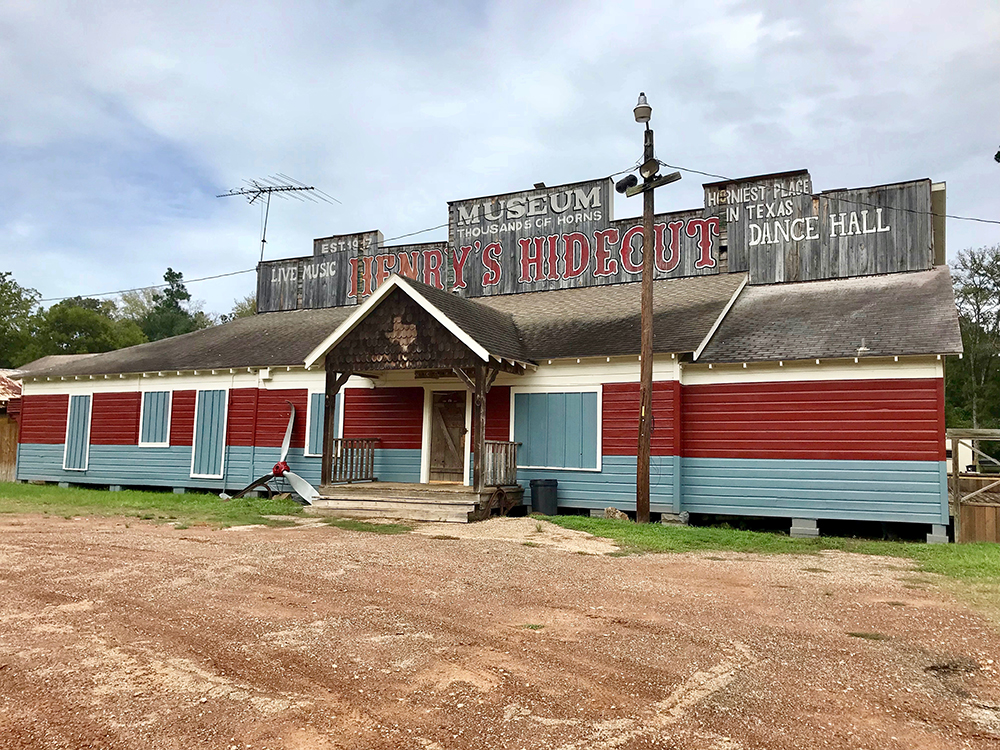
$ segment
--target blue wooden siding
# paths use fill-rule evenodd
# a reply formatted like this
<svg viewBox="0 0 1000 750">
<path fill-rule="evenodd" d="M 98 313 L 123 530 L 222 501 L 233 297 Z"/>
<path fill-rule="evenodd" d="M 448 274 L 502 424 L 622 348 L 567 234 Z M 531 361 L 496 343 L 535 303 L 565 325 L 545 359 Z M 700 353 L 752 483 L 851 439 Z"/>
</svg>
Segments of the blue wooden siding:
<svg viewBox="0 0 1000 750">
<path fill-rule="evenodd" d="M 227 394 L 226 390 L 199 390 L 197 396 L 197 405 L 195 419 L 193 456 L 190 474 L 194 477 L 221 477 L 223 471 L 226 409 Z"/>
<path fill-rule="evenodd" d="M 91 410 L 91 395 L 71 395 L 69 403 L 63 465 L 64 469 L 73 470 L 86 470 L 88 462 Z"/>
<path fill-rule="evenodd" d="M 542 469 L 518 469 L 518 479 L 525 489 L 525 501 L 530 502 L 530 479 L 557 479 L 557 503 L 563 507 L 590 508 L 599 509 L 613 506 L 623 510 L 635 510 L 635 500 L 637 463 L 634 456 L 606 456 L 602 457 L 602 468 L 600 472 Z M 680 512 L 675 492 L 679 460 L 677 456 L 651 456 L 650 509 L 654 512 Z"/>
<path fill-rule="evenodd" d="M 157 392 L 147 392 L 143 393 L 142 414 L 142 423 L 140 427 L 140 443 L 168 444 L 169 440 L 169 410 L 171 393 L 167 390 Z"/>
<path fill-rule="evenodd" d="M 67 471 L 62 469 L 63 445 L 23 444 L 18 447 L 17 478 L 23 480 L 63 481 L 82 484 L 193 488 L 238 490 L 271 471 L 280 456 L 280 447 L 227 446 L 225 450 L 225 477 L 221 479 L 192 478 L 190 474 L 192 446 L 151 447 L 96 445 L 91 447 L 89 465 L 86 471 Z M 378 449 L 375 456 L 375 471 L 380 481 L 420 482 L 420 450 Z M 287 458 L 290 468 L 315 486 L 320 482 L 321 458 L 304 456 L 302 449 L 292 448 Z M 276 482 L 274 487 L 288 489 L 284 484 Z"/>
<path fill-rule="evenodd" d="M 597 468 L 597 392 L 568 392 L 564 393 L 514 393 L 514 440 L 521 443 L 518 452 L 519 465 L 535 467 Z"/>
<path fill-rule="evenodd" d="M 656 512 L 694 512 L 730 515 L 885 521 L 940 524 L 948 521 L 946 463 L 937 461 L 865 461 L 687 458 L 652 456 L 651 461 L 651 511 Z M 190 446 L 139 448 L 135 446 L 91 445 L 87 471 L 62 470 L 63 444 L 24 444 L 18 447 L 17 479 L 143 486 L 239 489 L 269 471 L 280 455 L 280 448 L 227 446 L 225 460 L 225 479 L 192 479 L 189 475 L 192 451 Z M 634 509 L 636 457 L 603 456 L 601 472 L 551 469 L 519 469 L 518 476 L 530 503 L 530 479 L 557 479 L 558 502 L 561 507 Z M 419 482 L 420 451 L 414 449 L 376 450 L 375 470 L 380 481 Z M 301 448 L 290 450 L 288 459 L 291 469 L 317 486 L 320 479 L 320 458 L 303 456 Z"/>
<path fill-rule="evenodd" d="M 309 429 L 307 437 L 307 454 L 318 456 L 322 455 L 323 441 L 325 429 L 325 393 L 311 393 L 309 399 Z M 334 404 L 334 425 L 339 424 L 339 420 L 342 394 L 338 393 L 335 397 Z"/>
<path fill-rule="evenodd" d="M 822 519 L 841 519 L 942 524 L 948 522 L 948 504 L 945 462 L 933 461 L 790 460 L 767 459 L 682 458 L 681 485 L 684 510 L 701 513 Z"/>
</svg>

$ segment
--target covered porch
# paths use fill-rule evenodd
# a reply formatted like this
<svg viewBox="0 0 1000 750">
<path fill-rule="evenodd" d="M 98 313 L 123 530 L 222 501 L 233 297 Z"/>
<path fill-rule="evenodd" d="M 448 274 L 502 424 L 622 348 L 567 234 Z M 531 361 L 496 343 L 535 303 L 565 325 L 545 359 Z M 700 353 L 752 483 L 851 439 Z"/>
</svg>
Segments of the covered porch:
<svg viewBox="0 0 1000 750">
<path fill-rule="evenodd" d="M 524 490 L 517 482 L 517 442 L 488 438 L 486 402 L 498 374 L 520 375 L 535 365 L 523 356 L 513 321 L 505 314 L 408 279 L 391 278 L 308 356 L 307 367 L 323 361 L 326 378 L 321 484 L 315 507 L 346 516 L 389 516 L 418 520 L 467 522 L 510 511 L 521 504 Z M 379 435 L 380 423 L 392 418 L 392 406 L 376 405 L 369 421 L 352 414 L 354 428 L 351 437 L 336 437 L 336 396 L 353 375 L 369 381 L 373 394 L 404 377 L 412 390 L 423 396 L 419 446 L 419 481 L 386 481 L 380 475 L 378 458 L 384 435 Z"/>
</svg>

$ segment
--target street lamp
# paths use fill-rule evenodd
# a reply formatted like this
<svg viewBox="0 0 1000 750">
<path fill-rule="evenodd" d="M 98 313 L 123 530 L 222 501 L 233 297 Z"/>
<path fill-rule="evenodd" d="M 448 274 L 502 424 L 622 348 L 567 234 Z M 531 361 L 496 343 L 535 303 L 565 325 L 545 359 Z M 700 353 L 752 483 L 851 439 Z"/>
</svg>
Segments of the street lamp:
<svg viewBox="0 0 1000 750">
<path fill-rule="evenodd" d="M 638 169 L 644 181 L 640 184 L 633 174 L 620 181 L 615 188 L 629 196 L 643 192 L 643 244 L 641 290 L 641 337 L 639 438 L 637 461 L 636 522 L 648 523 L 650 519 L 650 463 L 652 420 L 653 301 L 654 248 L 653 243 L 654 189 L 682 178 L 679 172 L 657 177 L 660 164 L 654 155 L 653 131 L 649 126 L 652 109 L 647 101 L 644 93 L 640 92 L 637 104 L 633 110 L 636 122 L 645 125 L 643 162 Z"/>
</svg>

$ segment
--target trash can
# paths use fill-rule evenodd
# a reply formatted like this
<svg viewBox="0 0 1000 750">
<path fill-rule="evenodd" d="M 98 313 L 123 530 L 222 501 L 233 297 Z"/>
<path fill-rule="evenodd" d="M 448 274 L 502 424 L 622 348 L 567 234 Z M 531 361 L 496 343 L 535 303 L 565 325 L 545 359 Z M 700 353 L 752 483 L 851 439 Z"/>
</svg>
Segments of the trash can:
<svg viewBox="0 0 1000 750">
<path fill-rule="evenodd" d="M 530 481 L 532 511 L 547 515 L 558 515 L 557 498 L 557 480 L 551 479 L 535 479 Z"/>
</svg>

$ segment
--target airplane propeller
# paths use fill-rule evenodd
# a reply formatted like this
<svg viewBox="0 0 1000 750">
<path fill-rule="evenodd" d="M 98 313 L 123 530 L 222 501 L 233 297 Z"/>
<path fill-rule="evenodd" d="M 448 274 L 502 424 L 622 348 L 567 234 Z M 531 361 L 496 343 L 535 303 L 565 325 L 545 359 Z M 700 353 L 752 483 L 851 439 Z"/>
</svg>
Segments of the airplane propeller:
<svg viewBox="0 0 1000 750">
<path fill-rule="evenodd" d="M 269 482 L 276 478 L 283 478 L 287 480 L 295 493 L 299 495 L 307 504 L 312 505 L 319 497 L 319 493 L 308 481 L 291 471 L 286 461 L 291 441 L 291 437 L 296 413 L 296 407 L 289 401 L 291 413 L 284 437 L 279 461 L 274 465 L 271 472 L 257 479 L 239 492 L 231 496 L 224 492 L 220 493 L 220 498 L 227 500 L 240 498 L 250 491 L 265 486 L 270 490 Z"/>
</svg>

